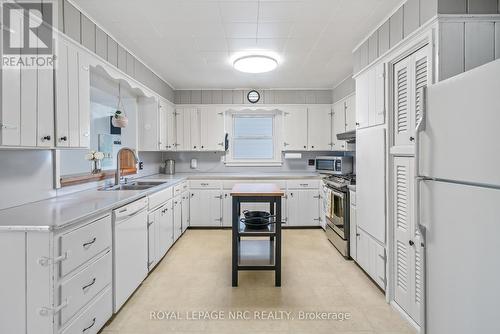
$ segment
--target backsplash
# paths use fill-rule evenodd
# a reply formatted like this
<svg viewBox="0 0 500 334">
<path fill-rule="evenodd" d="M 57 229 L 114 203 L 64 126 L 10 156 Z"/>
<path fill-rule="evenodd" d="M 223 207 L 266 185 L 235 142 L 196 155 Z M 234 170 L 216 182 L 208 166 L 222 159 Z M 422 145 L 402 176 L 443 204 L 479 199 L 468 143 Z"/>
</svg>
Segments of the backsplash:
<svg viewBox="0 0 500 334">
<path fill-rule="evenodd" d="M 227 167 L 221 159 L 226 154 L 223 152 L 193 152 L 163 153 L 163 159 L 174 159 L 176 162 L 176 173 L 235 173 L 239 172 L 248 173 L 261 173 L 284 172 L 294 172 L 315 171 L 315 166 L 308 166 L 308 159 L 315 159 L 316 156 L 325 155 L 344 155 L 343 151 L 335 153 L 330 151 L 325 152 L 302 152 L 302 159 L 283 159 L 283 165 L 278 167 Z M 191 159 L 197 159 L 198 169 L 193 169 L 190 168 Z"/>
<path fill-rule="evenodd" d="M 54 189 L 53 184 L 53 159 L 51 150 L 1 150 L 0 155 L 0 210 L 11 207 L 42 200 L 87 189 L 95 188 L 104 184 L 105 181 L 100 182 L 96 182 L 59 189 Z M 140 158 L 144 163 L 144 169 L 139 172 L 137 176 L 147 176 L 157 174 L 162 160 L 161 153 L 153 152 L 140 152 Z"/>
</svg>

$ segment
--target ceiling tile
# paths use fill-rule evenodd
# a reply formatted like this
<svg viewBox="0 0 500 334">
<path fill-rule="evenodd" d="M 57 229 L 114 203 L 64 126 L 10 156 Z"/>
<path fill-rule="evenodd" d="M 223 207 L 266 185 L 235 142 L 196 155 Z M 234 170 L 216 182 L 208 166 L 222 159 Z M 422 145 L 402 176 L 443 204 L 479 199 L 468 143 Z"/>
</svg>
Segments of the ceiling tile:
<svg viewBox="0 0 500 334">
<path fill-rule="evenodd" d="M 257 22 L 258 10 L 258 1 L 219 1 L 220 12 L 222 17 L 223 22 L 250 22 L 254 23 Z"/>
<path fill-rule="evenodd" d="M 255 23 L 226 23 L 225 26 L 225 31 L 227 38 L 255 38 L 257 34 L 257 24 Z"/>
<path fill-rule="evenodd" d="M 300 11 L 299 11 L 301 3 L 296 1 L 262 1 L 260 4 L 259 20 L 263 22 L 292 22 L 296 20 L 300 15 Z"/>
<path fill-rule="evenodd" d="M 288 38 L 292 24 L 288 22 L 282 22 L 278 23 L 258 23 L 258 32 L 257 34 L 258 38 Z"/>
<path fill-rule="evenodd" d="M 195 42 L 197 50 L 202 51 L 226 51 L 228 50 L 227 46 L 227 42 L 225 38 L 213 38 L 209 39 L 205 38 L 195 38 Z"/>
</svg>

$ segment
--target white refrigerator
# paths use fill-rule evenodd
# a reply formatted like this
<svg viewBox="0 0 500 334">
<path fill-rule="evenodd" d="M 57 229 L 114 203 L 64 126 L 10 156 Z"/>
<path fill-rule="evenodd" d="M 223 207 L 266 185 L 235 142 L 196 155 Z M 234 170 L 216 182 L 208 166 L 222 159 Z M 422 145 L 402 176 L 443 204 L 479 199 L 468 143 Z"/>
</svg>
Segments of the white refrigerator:
<svg viewBox="0 0 500 334">
<path fill-rule="evenodd" d="M 500 59 L 427 88 L 425 109 L 418 128 L 417 143 L 417 221 L 423 235 L 423 245 L 425 252 L 425 279 L 424 326 L 426 334 L 447 334 L 500 333 Z"/>
</svg>

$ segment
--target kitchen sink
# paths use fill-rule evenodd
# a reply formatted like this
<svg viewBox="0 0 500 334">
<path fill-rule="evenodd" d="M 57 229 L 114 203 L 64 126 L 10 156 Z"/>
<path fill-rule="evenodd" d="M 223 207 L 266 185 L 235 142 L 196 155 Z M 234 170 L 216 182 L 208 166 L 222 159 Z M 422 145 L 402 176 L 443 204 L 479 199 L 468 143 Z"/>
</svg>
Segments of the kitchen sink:
<svg viewBox="0 0 500 334">
<path fill-rule="evenodd" d="M 158 181 L 136 181 L 129 183 L 121 184 L 117 186 L 114 186 L 102 188 L 100 190 L 104 191 L 108 191 L 129 190 L 144 190 L 164 184 L 166 182 Z"/>
</svg>

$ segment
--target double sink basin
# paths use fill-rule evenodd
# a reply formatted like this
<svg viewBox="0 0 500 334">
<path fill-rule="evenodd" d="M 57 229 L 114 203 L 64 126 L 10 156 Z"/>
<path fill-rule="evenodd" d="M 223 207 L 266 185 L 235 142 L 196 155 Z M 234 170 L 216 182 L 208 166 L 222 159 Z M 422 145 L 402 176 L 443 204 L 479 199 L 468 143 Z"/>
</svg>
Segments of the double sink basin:
<svg viewBox="0 0 500 334">
<path fill-rule="evenodd" d="M 167 183 L 163 181 L 133 181 L 133 182 L 117 185 L 109 187 L 101 188 L 100 190 L 104 191 L 133 190 L 137 191 L 138 190 L 144 190 L 161 185 Z"/>
</svg>

